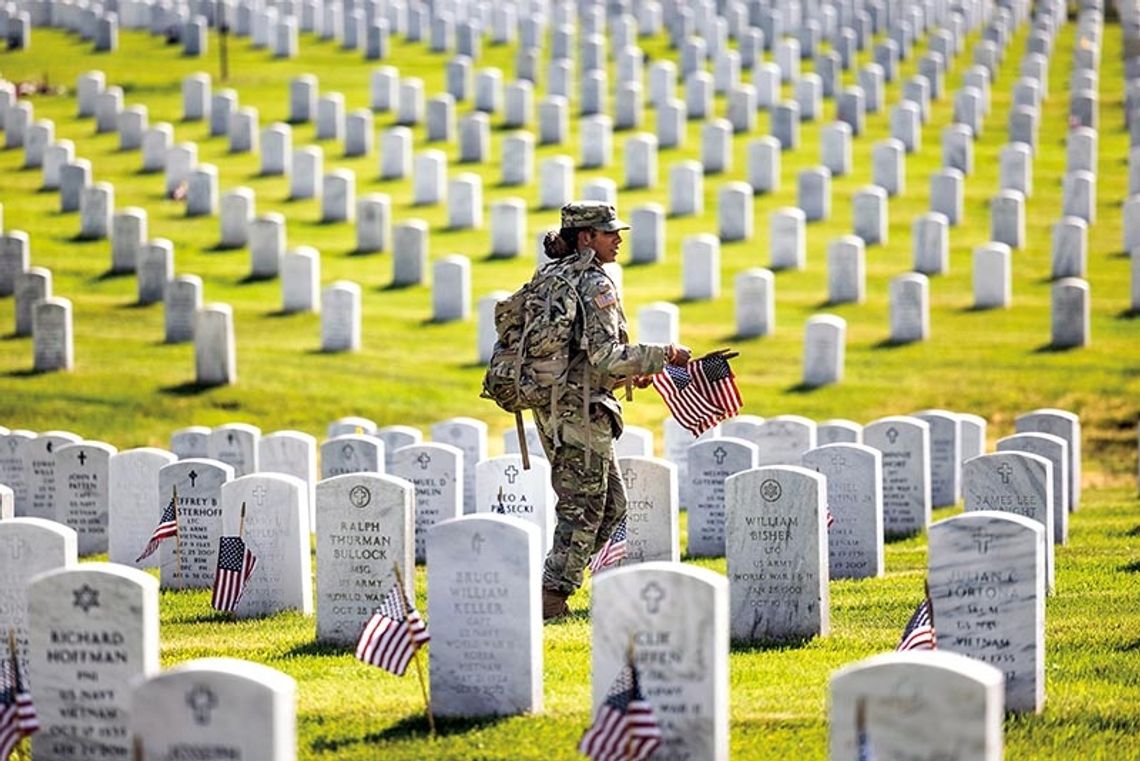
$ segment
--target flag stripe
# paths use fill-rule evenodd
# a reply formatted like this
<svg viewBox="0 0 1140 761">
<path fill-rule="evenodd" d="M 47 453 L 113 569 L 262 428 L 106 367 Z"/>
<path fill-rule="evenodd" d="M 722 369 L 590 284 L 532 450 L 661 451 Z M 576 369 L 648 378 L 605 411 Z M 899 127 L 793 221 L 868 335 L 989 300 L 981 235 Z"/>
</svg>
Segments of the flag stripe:
<svg viewBox="0 0 1140 761">
<path fill-rule="evenodd" d="M 384 669 L 398 676 L 402 676 L 418 648 L 430 640 L 430 635 L 420 614 L 408 604 L 399 585 L 394 585 L 392 590 L 387 594 L 366 624 L 357 644 L 355 655 L 361 661 Z"/>
</svg>

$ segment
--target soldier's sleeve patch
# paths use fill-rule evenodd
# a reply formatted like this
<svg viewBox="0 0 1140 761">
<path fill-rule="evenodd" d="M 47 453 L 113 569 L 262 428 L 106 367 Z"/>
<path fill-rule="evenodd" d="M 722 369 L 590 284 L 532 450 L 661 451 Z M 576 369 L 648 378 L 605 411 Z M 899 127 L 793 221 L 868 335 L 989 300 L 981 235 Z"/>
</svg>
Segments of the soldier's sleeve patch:
<svg viewBox="0 0 1140 761">
<path fill-rule="evenodd" d="M 599 293 L 594 297 L 594 301 L 598 308 L 603 309 L 613 305 L 617 303 L 617 297 L 613 290 L 607 289 Z"/>
</svg>

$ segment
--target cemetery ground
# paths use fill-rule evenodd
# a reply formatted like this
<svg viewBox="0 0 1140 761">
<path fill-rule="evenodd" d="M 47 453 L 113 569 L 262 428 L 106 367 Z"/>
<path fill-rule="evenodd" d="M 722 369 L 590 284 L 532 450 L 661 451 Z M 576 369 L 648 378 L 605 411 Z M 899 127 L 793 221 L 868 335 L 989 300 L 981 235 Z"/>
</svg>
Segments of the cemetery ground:
<svg viewBox="0 0 1140 761">
<path fill-rule="evenodd" d="M 0 151 L 4 229 L 29 232 L 33 264 L 54 271 L 54 292 L 74 302 L 76 369 L 70 373 L 33 374 L 31 338 L 0 339 L 0 422 L 13 428 L 64 429 L 120 447 L 165 446 L 175 428 L 239 421 L 321 435 L 328 421 L 350 414 L 421 427 L 460 414 L 488 420 L 494 442 L 510 420 L 476 395 L 482 370 L 475 361 L 474 320 L 434 325 L 428 287 L 391 288 L 391 253 L 355 255 L 352 224 L 322 224 L 318 201 L 288 201 L 285 178 L 259 176 L 255 154 L 230 154 L 225 137 L 208 137 L 205 122 L 181 122 L 181 80 L 187 73 L 210 71 L 219 90 L 212 35 L 210 58 L 190 59 L 157 38 L 124 30 L 117 54 L 100 54 L 59 31 L 36 28 L 30 51 L 0 54 L 0 71 L 7 80 L 47 82 L 68 92 L 33 97 L 37 118 L 54 120 L 57 136 L 76 141 L 76 155 L 92 159 L 94 179 L 115 184 L 116 207 L 141 206 L 149 212 L 150 236 L 173 240 L 176 272 L 203 276 L 206 302 L 222 301 L 235 308 L 239 382 L 208 390 L 194 385 L 193 346 L 162 344 L 162 306 L 135 306 L 135 278 L 109 275 L 109 242 L 77 240 L 78 215 L 58 213 L 58 194 L 40 191 L 40 171 L 22 169 L 22 150 Z M 1085 495 L 1067 546 L 1057 548 L 1057 593 L 1046 602 L 1046 711 L 1006 720 L 1008 758 L 1135 758 L 1140 721 L 1140 518 L 1136 495 L 1136 420 L 1140 417 L 1139 322 L 1129 306 L 1129 259 L 1119 251 L 1129 143 L 1120 108 L 1124 81 L 1118 27 L 1106 24 L 1100 81 L 1101 109 L 1098 221 L 1089 227 L 1092 344 L 1072 352 L 1049 349 L 1050 227 L 1059 217 L 1072 24 L 1059 32 L 1041 121 L 1034 194 L 1026 206 L 1027 244 L 1014 258 L 1012 308 L 972 310 L 970 252 L 989 239 L 989 199 L 997 190 L 997 163 L 1025 28 L 1008 49 L 986 130 L 975 144 L 977 167 L 966 186 L 965 223 L 952 230 L 950 273 L 931 279 L 931 340 L 904 346 L 888 345 L 887 282 L 910 268 L 910 222 L 928 208 L 928 176 L 940 167 L 938 136 L 952 118 L 949 98 L 933 104 L 922 151 L 907 157 L 907 192 L 890 200 L 890 241 L 868 249 L 866 303 L 826 306 L 825 243 L 852 230 L 850 196 L 870 180 L 870 144 L 889 135 L 886 110 L 868 117 L 851 174 L 833 179 L 833 217 L 808 227 L 808 267 L 777 275 L 777 330 L 765 339 L 735 339 L 730 292 L 713 301 L 681 303 L 680 241 L 689 234 L 715 232 L 717 187 L 744 174 L 744 140 L 735 140 L 734 171 L 704 178 L 706 214 L 669 219 L 665 262 L 624 269 L 626 313 L 658 300 L 680 302 L 683 340 L 700 351 L 730 344 L 743 353 L 735 366 L 748 413 L 865 420 L 932 407 L 977 413 L 989 420 L 989 442 L 1013 432 L 1013 416 L 1038 407 L 1057 407 L 1079 413 L 1084 431 Z M 299 746 L 303 758 L 467 758 L 568 758 L 589 719 L 589 589 L 572 599 L 573 618 L 544 628 L 546 711 L 540 716 L 441 724 L 439 737 L 428 740 L 414 675 L 399 679 L 357 663 L 349 653 L 313 645 L 313 619 L 290 614 L 236 623 L 210 613 L 207 592 L 162 593 L 162 665 L 218 653 L 258 661 L 288 673 L 299 681 Z M 164 198 L 161 174 L 142 174 L 138 152 L 120 152 L 117 133 L 95 134 L 91 119 L 77 119 L 73 88 L 78 75 L 95 68 L 124 89 L 124 103 L 148 105 L 151 123 L 174 123 L 177 141 L 197 141 L 200 161 L 218 165 L 222 192 L 242 185 L 256 190 L 258 212 L 278 210 L 288 218 L 288 246 L 311 245 L 322 253 L 322 282 L 348 278 L 362 285 L 364 337 L 359 353 L 322 353 L 317 314 L 280 314 L 280 282 L 251 280 L 246 249 L 218 250 L 218 217 L 186 218 L 183 203 Z M 888 544 L 884 579 L 832 582 L 832 634 L 798 646 L 734 648 L 730 659 L 732 751 L 739 758 L 824 757 L 827 675 L 843 665 L 892 647 L 921 593 L 927 541 L 921 536 Z M 260 111 L 262 126 L 286 119 L 289 78 L 306 72 L 319 76 L 321 92 L 342 92 L 348 109 L 367 107 L 370 61 L 305 34 L 299 60 L 277 60 L 237 38 L 230 43 L 231 88 Z M 379 181 L 376 155 L 346 159 L 335 141 L 323 141 L 326 166 L 354 169 L 359 193 L 389 193 L 395 222 L 421 217 L 431 225 L 431 257 L 460 253 L 471 257 L 474 297 L 523 282 L 534 259 L 491 259 L 488 230 L 448 231 L 444 206 L 412 207 L 410 181 Z M 752 240 L 722 245 L 722 279 L 768 262 L 767 212 L 795 203 L 795 173 L 819 162 L 818 124 L 806 123 L 800 149 L 784 154 L 780 191 L 754 199 L 758 223 Z M 844 382 L 810 392 L 800 386 L 803 322 L 823 310 L 849 322 Z M 537 210 L 537 187 L 500 187 L 498 161 L 451 166 L 483 176 L 485 202 L 517 196 L 527 200 L 528 240 L 556 221 L 556 210 Z M 388 63 L 424 80 L 427 95 L 442 92 L 445 56 L 395 39 Z M 699 122 L 689 122 L 685 148 L 661 150 L 658 188 L 620 191 L 620 210 L 662 197 L 669 164 L 699 155 Z M 626 422 L 659 430 L 664 408 L 645 391 L 627 409 Z M 514 47 L 487 45 L 478 65 L 514 71 Z M 607 175 L 620 183 L 622 132 L 615 133 L 616 161 L 608 170 L 576 170 L 576 182 Z M 564 153 L 578 159 L 575 117 L 567 145 L 537 147 L 536 160 Z M 889 105 L 916 64 L 917 54 L 886 89 Z M 652 60 L 672 54 L 658 37 L 640 43 Z M 294 146 L 315 142 L 312 124 L 294 125 Z M 0 326 L 13 325 L 13 300 L 0 300 Z M 965 67 L 961 57 L 946 81 L 952 91 Z M 424 610 L 424 570 L 417 571 L 417 599 Z M 378 131 L 394 122 L 391 113 L 377 113 Z M 724 573 L 724 559 L 694 562 Z M 455 143 L 431 145 L 457 159 Z M 423 126 L 414 128 L 417 151 L 425 146 Z M 507 130 L 493 130 L 491 157 Z"/>
</svg>

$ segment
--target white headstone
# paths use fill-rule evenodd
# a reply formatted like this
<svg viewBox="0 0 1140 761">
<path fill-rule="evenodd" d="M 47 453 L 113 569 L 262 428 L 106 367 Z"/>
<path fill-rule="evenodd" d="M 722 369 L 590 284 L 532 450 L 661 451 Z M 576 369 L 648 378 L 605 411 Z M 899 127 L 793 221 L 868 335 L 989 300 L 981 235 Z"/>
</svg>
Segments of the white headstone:
<svg viewBox="0 0 1140 761">
<path fill-rule="evenodd" d="M 158 567 L 160 555 L 154 554 L 141 561 L 137 559 L 157 524 L 162 508 L 168 500 L 160 493 L 159 472 L 161 468 L 177 461 L 176 454 L 157 448 L 138 448 L 117 453 L 110 456 L 108 481 L 109 501 L 108 525 L 109 557 L 110 562 L 141 568 Z"/>
<path fill-rule="evenodd" d="M 865 445 L 878 449 L 882 454 L 882 484 L 884 531 L 886 536 L 905 536 L 921 532 L 931 521 L 931 507 L 930 424 L 915 417 L 895 416 L 877 419 L 866 425 L 862 434 Z"/>
<path fill-rule="evenodd" d="M 758 467 L 758 450 L 755 444 L 739 439 L 725 437 L 694 443 L 688 448 L 686 486 L 683 494 L 689 514 L 688 555 L 695 557 L 716 557 L 724 554 L 726 538 L 726 499 L 725 482 L 730 475 Z"/>
<path fill-rule="evenodd" d="M 529 470 L 523 470 L 521 456 L 510 454 L 484 460 L 476 465 L 476 488 L 475 513 L 495 513 L 521 519 L 538 527 L 540 531 L 540 543 L 543 553 L 548 551 L 553 540 L 555 498 L 550 480 L 550 465 L 544 459 L 532 456 Z"/>
</svg>

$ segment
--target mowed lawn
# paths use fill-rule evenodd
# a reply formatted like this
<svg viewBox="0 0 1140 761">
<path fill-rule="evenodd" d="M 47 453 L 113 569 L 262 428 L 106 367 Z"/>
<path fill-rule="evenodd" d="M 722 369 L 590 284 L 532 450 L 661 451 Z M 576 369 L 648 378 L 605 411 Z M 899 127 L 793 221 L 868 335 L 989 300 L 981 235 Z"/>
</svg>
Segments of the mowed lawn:
<svg viewBox="0 0 1140 761">
<path fill-rule="evenodd" d="M 240 376 L 237 385 L 210 390 L 195 387 L 191 345 L 163 345 L 162 306 L 136 307 L 134 277 L 109 275 L 109 241 L 77 242 L 78 214 L 60 214 L 57 192 L 39 192 L 40 171 L 22 169 L 23 152 L 0 149 L 0 201 L 6 226 L 31 235 L 32 263 L 54 271 L 54 292 L 73 301 L 77 368 L 71 373 L 33 375 L 31 339 L 10 337 L 15 304 L 0 299 L 0 425 L 34 430 L 68 429 L 122 448 L 167 444 L 176 427 L 246 421 L 268 431 L 297 428 L 322 438 L 327 422 L 342 415 L 362 414 L 384 424 L 429 425 L 457 414 L 484 418 L 492 427 L 491 453 L 510 419 L 479 398 L 474 321 L 434 325 L 429 286 L 391 289 L 391 253 L 356 255 L 353 225 L 322 225 L 317 201 L 288 202 L 285 179 L 260 177 L 256 155 L 228 153 L 226 139 L 208 137 L 205 122 L 181 123 L 181 77 L 196 70 L 215 76 L 214 88 L 234 87 L 242 104 L 258 106 L 262 126 L 287 118 L 288 79 L 314 73 L 323 92 L 343 92 L 348 110 L 367 107 L 372 62 L 303 35 L 300 59 L 276 61 L 244 40 L 230 43 L 231 81 L 218 83 L 215 37 L 207 59 L 184 59 L 181 49 L 137 32 L 122 32 L 119 53 L 95 55 L 89 45 L 56 31 L 35 29 L 30 51 L 0 54 L 0 72 L 6 79 L 49 83 L 66 90 L 33 97 L 36 119 L 52 119 L 57 137 L 75 141 L 77 155 L 92 160 L 94 179 L 115 184 L 117 207 L 138 206 L 148 210 L 150 236 L 173 240 L 177 274 L 197 274 L 205 280 L 205 299 L 233 305 Z M 763 339 L 736 340 L 732 278 L 745 269 L 768 265 L 768 213 L 795 203 L 797 171 L 818 164 L 819 130 L 836 112 L 826 101 L 825 120 L 803 125 L 803 146 L 782 156 L 782 189 L 755 199 L 756 234 L 750 241 L 722 245 L 722 296 L 711 302 L 681 303 L 681 242 L 686 235 L 717 232 L 717 190 L 722 182 L 745 179 L 747 140 L 768 132 L 765 113 L 753 135 L 737 135 L 733 170 L 704 178 L 705 215 L 668 219 L 665 262 L 625 269 L 625 306 L 635 329 L 638 309 L 657 300 L 679 302 L 683 340 L 700 351 L 730 344 L 742 353 L 734 364 L 749 413 L 865 421 L 937 406 L 988 418 L 990 444 L 1011 432 L 1017 413 L 1048 405 L 1078 412 L 1084 427 L 1086 497 L 1073 518 L 1069 545 L 1058 550 L 1057 592 L 1047 603 L 1047 710 L 1041 715 L 1007 720 L 1007 756 L 1010 758 L 1140 758 L 1140 504 L 1136 502 L 1139 320 L 1129 311 L 1129 258 L 1122 251 L 1120 203 L 1127 191 L 1128 134 L 1122 128 L 1123 67 L 1119 26 L 1104 27 L 1097 222 L 1089 228 L 1092 346 L 1077 351 L 1050 350 L 1050 226 L 1060 217 L 1073 25 L 1058 35 L 1050 69 L 1050 96 L 1043 104 L 1033 196 L 1027 201 L 1027 246 L 1013 255 L 1013 306 L 1007 310 L 973 311 L 971 251 L 990 238 L 988 201 L 998 188 L 998 156 L 1025 42 L 1023 27 L 1010 45 L 993 88 L 992 111 L 977 142 L 975 172 L 967 179 L 965 222 L 951 231 L 951 272 L 931 279 L 931 340 L 902 347 L 888 346 L 887 288 L 890 279 L 911 269 L 911 221 L 929 209 L 929 175 L 940 167 L 940 130 L 952 121 L 952 97 L 933 104 L 921 151 L 907 157 L 907 190 L 890 201 L 890 242 L 868 248 L 866 303 L 827 306 L 826 244 L 852 230 L 851 195 L 869 182 L 873 142 L 889 136 L 888 114 L 926 46 L 917 46 L 901 77 L 887 86 L 886 110 L 868 115 L 866 133 L 854 142 L 854 171 L 833 179 L 832 219 L 808 226 L 808 267 L 803 271 L 777 273 L 776 333 Z M 300 754 L 305 758 L 575 758 L 573 746 L 589 720 L 589 591 L 580 593 L 572 620 L 545 628 L 546 713 L 538 717 L 443 725 L 439 738 L 427 739 L 414 675 L 400 680 L 313 644 L 314 621 L 292 614 L 255 622 L 227 623 L 211 614 L 205 593 L 177 592 L 163 595 L 163 664 L 220 653 L 264 662 L 299 679 Z M 140 174 L 141 154 L 119 151 L 117 134 L 94 135 L 93 119 L 77 119 L 73 84 L 84 70 L 104 71 L 127 105 L 146 104 L 151 121 L 175 124 L 176 141 L 197 141 L 200 161 L 218 165 L 222 193 L 241 185 L 256 191 L 258 211 L 287 215 L 289 246 L 312 245 L 322 253 L 322 283 L 346 278 L 362 285 L 364 347 L 352 355 L 320 353 L 318 315 L 280 315 L 280 281 L 250 281 L 247 250 L 219 251 L 217 217 L 186 219 L 183 204 L 163 198 L 162 174 Z M 887 545 L 887 577 L 863 582 L 832 582 L 832 635 L 795 648 L 733 650 L 730 664 L 732 745 L 735 758 L 822 757 L 826 752 L 826 678 L 835 668 L 893 646 L 923 587 L 925 536 Z M 366 158 L 343 158 L 343 145 L 323 140 L 326 171 L 339 166 L 355 170 L 358 195 L 379 191 L 391 195 L 395 222 L 420 217 L 431 225 L 431 258 L 459 252 L 472 259 L 472 298 L 515 288 L 533 268 L 533 252 L 517 260 L 490 260 L 489 214 L 479 231 L 448 231 L 445 206 L 412 207 L 410 181 L 379 181 L 376 152 Z M 846 376 L 841 384 L 812 391 L 800 388 L 804 321 L 822 311 L 847 320 Z M 537 209 L 537 189 L 500 187 L 501 116 L 493 117 L 491 162 L 450 166 L 484 177 L 484 203 L 515 196 L 528 201 L 528 238 L 557 223 L 557 212 Z M 403 75 L 422 77 L 428 98 L 444 89 L 445 56 L 395 41 L 390 61 Z M 700 129 L 693 121 L 684 148 L 661 151 L 658 187 L 652 190 L 620 191 L 621 212 L 650 201 L 667 204 L 668 166 L 700 155 Z M 648 391 L 627 407 L 626 421 L 660 430 L 664 409 Z M 514 71 L 514 47 L 485 45 L 478 66 L 498 66 L 510 82 Z M 624 132 L 616 132 L 614 165 L 605 170 L 578 170 L 576 182 L 607 176 L 622 186 Z M 540 146 L 535 161 L 564 153 L 578 160 L 576 118 L 567 146 Z M 960 85 L 977 33 L 947 75 L 947 93 Z M 675 55 L 662 38 L 641 41 L 650 60 Z M 294 125 L 294 147 L 314 142 L 314 125 Z M 415 128 L 416 151 L 428 147 L 423 125 Z M 394 122 L 392 113 L 376 113 L 377 130 Z M 430 145 L 458 157 L 456 144 Z M 654 130 L 654 111 L 646 110 L 645 130 Z M 701 564 L 723 572 L 724 560 Z M 423 606 L 423 569 L 416 576 Z M 854 72 L 844 72 L 844 85 L 854 84 Z"/>
</svg>

